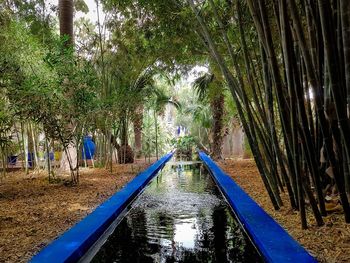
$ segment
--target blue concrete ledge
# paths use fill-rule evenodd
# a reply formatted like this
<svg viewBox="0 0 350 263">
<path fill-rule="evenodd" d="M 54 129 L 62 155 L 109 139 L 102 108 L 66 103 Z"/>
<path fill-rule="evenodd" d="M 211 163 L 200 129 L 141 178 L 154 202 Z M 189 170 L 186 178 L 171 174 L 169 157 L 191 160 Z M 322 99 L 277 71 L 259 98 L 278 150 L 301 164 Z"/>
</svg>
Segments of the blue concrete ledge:
<svg viewBox="0 0 350 263">
<path fill-rule="evenodd" d="M 77 262 L 98 239 L 106 230 L 110 225 L 127 206 L 140 192 L 165 164 L 172 156 L 174 154 L 170 152 L 137 176 L 122 189 L 98 207 L 89 215 L 46 247 L 38 254 L 31 259 L 31 262 L 51 263 L 60 262 Z"/>
<path fill-rule="evenodd" d="M 295 263 L 314 262 L 318 262 L 298 243 L 246 193 L 226 174 L 217 166 L 213 160 L 208 157 L 205 153 L 199 151 L 199 156 L 213 176 L 215 180 L 242 224 L 248 234 L 261 254 L 264 258 L 266 262 L 280 263 L 291 262 Z"/>
</svg>

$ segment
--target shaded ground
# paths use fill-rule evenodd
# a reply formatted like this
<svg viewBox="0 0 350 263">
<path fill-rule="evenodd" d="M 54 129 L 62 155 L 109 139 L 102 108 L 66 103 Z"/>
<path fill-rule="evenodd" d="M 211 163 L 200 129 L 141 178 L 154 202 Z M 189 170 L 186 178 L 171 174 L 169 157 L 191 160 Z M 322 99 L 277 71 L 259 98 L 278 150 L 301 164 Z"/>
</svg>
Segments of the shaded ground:
<svg viewBox="0 0 350 263">
<path fill-rule="evenodd" d="M 350 262 L 350 225 L 345 223 L 343 215 L 334 213 L 324 218 L 325 224 L 323 227 L 317 227 L 314 220 L 310 208 L 308 214 L 309 229 L 303 231 L 300 226 L 300 219 L 298 213 L 290 209 L 287 195 L 282 193 L 282 198 L 285 205 L 280 211 L 275 211 L 272 206 L 257 169 L 253 160 L 227 160 L 220 163 L 220 166 L 261 206 L 293 236 L 297 240 L 313 255 L 321 262 L 333 263 L 338 262 Z"/>
<path fill-rule="evenodd" d="M 96 208 L 98 205 L 109 197 L 134 177 L 139 172 L 149 166 L 143 163 L 129 165 L 115 165 L 113 175 L 104 169 L 91 169 L 87 168 L 83 169 L 81 179 L 79 186 L 73 187 L 67 187 L 62 183 L 52 184 L 48 185 L 46 175 L 42 174 L 37 174 L 26 176 L 21 172 L 9 173 L 4 180 L 0 181 L 0 262 L 27 262 L 35 253 Z"/>
</svg>

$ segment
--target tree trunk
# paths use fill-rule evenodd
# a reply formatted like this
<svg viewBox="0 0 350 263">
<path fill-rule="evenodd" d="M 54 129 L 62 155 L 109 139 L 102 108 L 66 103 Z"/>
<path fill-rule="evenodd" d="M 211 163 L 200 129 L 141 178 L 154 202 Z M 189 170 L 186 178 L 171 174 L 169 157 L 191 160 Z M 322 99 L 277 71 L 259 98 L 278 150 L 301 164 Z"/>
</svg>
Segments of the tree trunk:
<svg viewBox="0 0 350 263">
<path fill-rule="evenodd" d="M 73 22 L 73 17 L 74 5 L 73 0 L 59 0 L 59 15 L 60 33 L 61 37 L 65 36 L 69 37 L 68 38 L 66 42 L 67 45 L 73 45 L 74 43 Z"/>
<path fill-rule="evenodd" d="M 128 143 L 128 122 L 125 117 L 121 122 L 121 126 L 120 135 L 121 146 L 117 148 L 118 152 L 118 160 L 120 164 L 133 163 L 134 161 L 134 154 L 129 144 Z"/>
<path fill-rule="evenodd" d="M 134 130 L 135 142 L 135 154 L 136 158 L 140 158 L 142 155 L 142 134 L 143 116 L 143 105 L 141 105 L 136 109 L 135 114 L 133 121 Z"/>
<path fill-rule="evenodd" d="M 337 49 L 334 35 L 334 30 L 332 21 L 329 17 L 331 11 L 329 2 L 326 0 L 318 0 L 321 24 L 324 44 L 325 46 L 325 53 L 330 82 L 330 86 L 334 101 L 338 124 L 340 129 L 343 140 L 343 146 L 348 158 L 350 158 L 350 125 L 349 120 L 347 117 L 345 101 L 343 98 L 340 85 L 341 83 L 339 75 L 339 59 L 336 53 Z M 346 222 L 350 223 L 350 205 L 345 193 L 344 178 L 339 172 L 340 165 L 338 165 L 332 168 L 338 170 L 334 177 L 339 191 L 339 195 L 343 206 Z"/>
<path fill-rule="evenodd" d="M 211 104 L 212 111 L 213 115 L 212 138 L 212 156 L 214 160 L 217 160 L 222 159 L 222 155 L 223 133 L 223 125 L 224 103 L 224 96 L 222 92 L 218 90 L 218 94 L 212 99 Z"/>
<path fill-rule="evenodd" d="M 45 145 L 47 158 L 46 162 L 47 161 L 48 176 L 48 180 L 50 184 L 51 182 L 51 165 L 49 153 L 50 153 L 49 144 L 48 139 L 46 133 L 45 136 Z"/>
<path fill-rule="evenodd" d="M 158 154 L 158 129 L 157 114 L 155 110 L 154 112 L 154 117 L 155 133 L 155 145 L 156 155 L 157 161 L 159 157 Z"/>
<path fill-rule="evenodd" d="M 21 132 L 22 142 L 24 158 L 23 157 L 24 162 L 25 172 L 27 174 L 29 173 L 28 166 L 28 139 L 27 134 L 25 134 L 24 124 L 21 121 Z"/>
<path fill-rule="evenodd" d="M 346 86 L 347 98 L 347 112 L 349 118 L 350 116 L 350 1 L 348 0 L 340 0 L 340 9 L 341 15 L 342 29 L 343 45 L 345 73 Z"/>
</svg>

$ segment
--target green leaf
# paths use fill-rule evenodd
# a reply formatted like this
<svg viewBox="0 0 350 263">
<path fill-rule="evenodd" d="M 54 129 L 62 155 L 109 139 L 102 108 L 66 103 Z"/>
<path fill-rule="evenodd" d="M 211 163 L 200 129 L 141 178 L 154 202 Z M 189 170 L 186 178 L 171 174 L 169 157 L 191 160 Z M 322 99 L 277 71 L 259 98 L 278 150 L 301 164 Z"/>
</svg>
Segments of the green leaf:
<svg viewBox="0 0 350 263">
<path fill-rule="evenodd" d="M 76 11 L 80 11 L 86 14 L 89 12 L 89 9 L 87 5 L 84 0 L 74 0 L 74 7 Z"/>
</svg>

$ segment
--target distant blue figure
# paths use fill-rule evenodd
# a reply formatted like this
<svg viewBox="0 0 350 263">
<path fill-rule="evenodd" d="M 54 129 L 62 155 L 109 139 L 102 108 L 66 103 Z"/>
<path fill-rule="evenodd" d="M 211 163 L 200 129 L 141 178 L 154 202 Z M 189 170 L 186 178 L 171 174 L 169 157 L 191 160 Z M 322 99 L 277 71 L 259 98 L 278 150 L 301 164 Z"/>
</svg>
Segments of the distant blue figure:
<svg viewBox="0 0 350 263">
<path fill-rule="evenodd" d="M 177 135 L 180 135 L 181 129 L 180 125 L 179 127 L 178 125 L 177 131 Z"/>
<path fill-rule="evenodd" d="M 28 167 L 32 168 L 34 164 L 34 153 L 29 152 L 27 153 L 28 155 Z"/>
<path fill-rule="evenodd" d="M 83 149 L 82 156 L 83 154 L 83 159 L 90 160 L 94 158 L 95 150 L 96 150 L 96 146 L 94 142 L 93 141 L 91 136 L 85 136 L 83 142 Z"/>
<path fill-rule="evenodd" d="M 54 153 L 53 152 L 49 152 L 49 156 L 51 162 L 52 161 L 54 160 Z M 47 159 L 47 153 L 45 153 L 45 159 Z"/>
<path fill-rule="evenodd" d="M 10 155 L 12 156 L 8 156 L 8 164 L 11 165 L 16 165 L 18 156 L 16 155 Z"/>
</svg>

